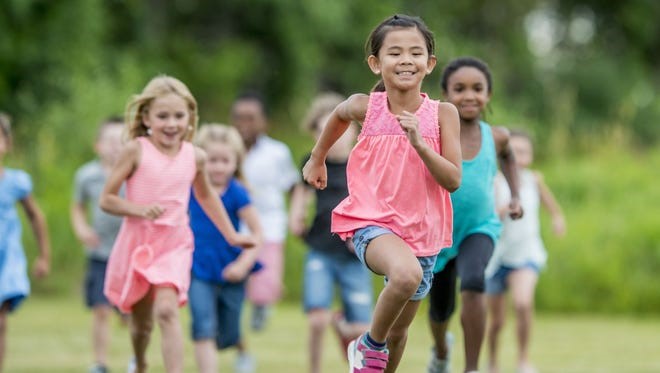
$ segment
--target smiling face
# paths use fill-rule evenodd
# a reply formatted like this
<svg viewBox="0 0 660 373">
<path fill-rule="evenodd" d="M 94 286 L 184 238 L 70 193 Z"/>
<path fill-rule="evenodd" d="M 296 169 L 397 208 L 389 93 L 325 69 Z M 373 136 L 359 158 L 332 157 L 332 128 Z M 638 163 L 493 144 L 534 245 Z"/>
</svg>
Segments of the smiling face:
<svg viewBox="0 0 660 373">
<path fill-rule="evenodd" d="M 254 99 L 243 99 L 235 102 L 232 108 L 231 117 L 231 123 L 239 132 L 247 147 L 252 146 L 260 135 L 266 131 L 267 124 L 267 120 L 262 103 Z"/>
<path fill-rule="evenodd" d="M 490 95 L 487 78 L 479 69 L 469 66 L 464 66 L 455 71 L 447 80 L 447 89 L 444 93 L 447 100 L 456 106 L 462 121 L 474 121 L 480 118 L 482 112 L 490 100 Z"/>
<path fill-rule="evenodd" d="M 178 151 L 179 148 L 187 132 L 190 121 L 190 114 L 187 103 L 180 95 L 170 93 L 156 98 L 150 104 L 147 112 L 143 117 L 143 121 L 145 126 L 151 129 L 151 141 L 160 149 L 166 151 Z"/>
<path fill-rule="evenodd" d="M 238 158 L 236 152 L 229 144 L 218 141 L 210 141 L 203 147 L 207 154 L 206 171 L 208 173 L 210 181 L 214 188 L 222 188 L 226 187 L 230 179 L 235 175 L 238 165 Z"/>
<path fill-rule="evenodd" d="M 369 66 L 374 73 L 381 75 L 386 88 L 404 91 L 421 87 L 421 83 L 426 75 L 431 73 L 436 63 L 436 57 L 428 54 L 426 39 L 416 27 L 401 28 L 397 27 L 391 29 L 385 37 L 377 56 L 371 55 L 368 59 Z"/>
</svg>

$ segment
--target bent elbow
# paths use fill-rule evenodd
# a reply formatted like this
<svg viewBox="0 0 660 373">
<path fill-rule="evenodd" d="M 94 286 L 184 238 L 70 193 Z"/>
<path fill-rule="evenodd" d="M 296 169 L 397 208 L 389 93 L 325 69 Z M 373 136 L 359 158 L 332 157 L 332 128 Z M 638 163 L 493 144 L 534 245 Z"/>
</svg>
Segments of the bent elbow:
<svg viewBox="0 0 660 373">
<path fill-rule="evenodd" d="M 99 206 L 103 212 L 104 211 L 106 213 L 111 213 L 111 211 L 109 211 L 109 204 L 107 198 L 106 198 L 103 196 L 102 195 L 99 199 Z"/>
<path fill-rule="evenodd" d="M 461 182 L 461 176 L 460 172 L 455 175 L 452 176 L 445 187 L 450 193 L 452 193 L 459 189 Z"/>
</svg>

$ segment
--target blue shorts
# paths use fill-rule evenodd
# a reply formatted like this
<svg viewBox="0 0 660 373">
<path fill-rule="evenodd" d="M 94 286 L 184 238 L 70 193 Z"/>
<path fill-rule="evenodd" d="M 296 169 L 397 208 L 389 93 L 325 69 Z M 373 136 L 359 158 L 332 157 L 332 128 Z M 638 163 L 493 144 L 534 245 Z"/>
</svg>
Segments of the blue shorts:
<svg viewBox="0 0 660 373">
<path fill-rule="evenodd" d="M 110 306 L 110 304 L 104 293 L 104 284 L 107 265 L 107 261 L 98 259 L 89 258 L 87 262 L 87 268 L 85 276 L 84 289 L 85 301 L 86 307 L 93 308 L 99 306 Z"/>
<path fill-rule="evenodd" d="M 485 293 L 492 295 L 497 295 L 502 294 L 506 291 L 508 287 L 507 283 L 507 279 L 509 275 L 512 271 L 523 269 L 531 269 L 537 273 L 540 273 L 540 267 L 534 263 L 529 262 L 519 266 L 515 267 L 507 266 L 500 266 L 492 277 L 487 278 L 485 282 Z"/>
<path fill-rule="evenodd" d="M 365 258 L 366 250 L 370 241 L 379 236 L 386 234 L 394 234 L 393 232 L 385 228 L 377 226 L 367 226 L 367 227 L 359 229 L 354 233 L 353 240 L 356 254 L 362 263 L 368 268 Z M 422 280 L 415 294 L 409 299 L 415 301 L 420 300 L 426 297 L 430 290 L 433 277 L 433 270 L 437 256 L 436 254 L 432 256 L 422 257 L 417 257 L 423 272 Z M 387 277 L 385 277 L 385 283 L 387 283 Z"/>
<path fill-rule="evenodd" d="M 242 307 L 245 296 L 245 282 L 217 284 L 199 279 L 192 276 L 189 291 L 189 305 L 191 313 L 191 325 L 192 339 L 196 341 L 207 339 L 215 339 L 218 350 L 236 345 L 240 340 L 240 323 Z"/>
<path fill-rule="evenodd" d="M 342 252 L 336 253 L 322 251 L 311 248 L 306 255 L 304 271 L 304 279 L 303 300 L 305 312 L 315 309 L 330 309 L 334 294 L 334 284 L 338 285 L 345 317 L 348 322 L 355 323 L 369 323 L 371 319 L 373 296 L 371 274 L 355 256 L 349 256 Z M 346 251 L 346 248 L 338 248 L 338 250 Z"/>
</svg>

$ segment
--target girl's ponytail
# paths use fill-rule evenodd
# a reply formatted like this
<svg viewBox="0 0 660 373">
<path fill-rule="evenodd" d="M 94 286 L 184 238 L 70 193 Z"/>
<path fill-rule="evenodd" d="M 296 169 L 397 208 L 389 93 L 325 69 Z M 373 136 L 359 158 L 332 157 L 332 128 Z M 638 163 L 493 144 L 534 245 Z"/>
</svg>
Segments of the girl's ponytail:
<svg viewBox="0 0 660 373">
<path fill-rule="evenodd" d="M 385 92 L 386 90 L 384 83 L 382 79 L 381 78 L 371 90 L 371 92 Z"/>
</svg>

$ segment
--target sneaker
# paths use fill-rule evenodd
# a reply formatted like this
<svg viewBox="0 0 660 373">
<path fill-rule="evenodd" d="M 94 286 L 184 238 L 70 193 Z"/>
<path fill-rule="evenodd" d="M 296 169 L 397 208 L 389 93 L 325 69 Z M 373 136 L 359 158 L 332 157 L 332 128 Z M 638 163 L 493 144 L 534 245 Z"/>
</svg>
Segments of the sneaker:
<svg viewBox="0 0 660 373">
<path fill-rule="evenodd" d="M 264 329 L 267 320 L 270 313 L 269 307 L 264 305 L 254 305 L 253 308 L 251 322 L 251 326 L 252 330 L 256 331 L 260 331 Z"/>
<path fill-rule="evenodd" d="M 108 370 L 106 366 L 101 364 L 96 364 L 89 368 L 89 373 L 108 373 Z"/>
<path fill-rule="evenodd" d="M 453 334 L 448 331 L 445 335 L 445 341 L 447 348 L 447 355 L 445 359 L 439 359 L 436 354 L 436 350 L 434 346 L 432 349 L 431 359 L 429 363 L 427 373 L 450 373 L 451 363 L 451 351 L 453 343 Z"/>
<path fill-rule="evenodd" d="M 246 353 L 241 353 L 243 354 L 238 354 L 235 364 L 235 373 L 254 373 L 256 370 L 256 364 L 255 360 L 251 355 Z"/>
<path fill-rule="evenodd" d="M 361 336 L 350 342 L 347 350 L 349 365 L 349 373 L 371 373 L 384 372 L 389 358 L 387 348 L 381 351 L 371 349 L 362 342 L 364 335 Z"/>
<path fill-rule="evenodd" d="M 137 371 L 137 367 L 135 358 L 134 357 L 130 359 L 127 366 L 127 373 L 134 373 Z"/>
<path fill-rule="evenodd" d="M 344 354 L 346 359 L 348 358 L 348 346 L 351 341 L 351 339 L 344 336 L 342 331 L 342 327 L 346 322 L 343 312 L 337 310 L 332 316 L 332 327 L 340 342 L 341 350 Z"/>
</svg>

